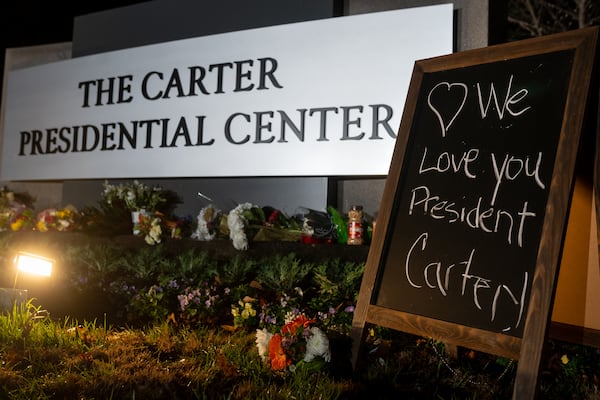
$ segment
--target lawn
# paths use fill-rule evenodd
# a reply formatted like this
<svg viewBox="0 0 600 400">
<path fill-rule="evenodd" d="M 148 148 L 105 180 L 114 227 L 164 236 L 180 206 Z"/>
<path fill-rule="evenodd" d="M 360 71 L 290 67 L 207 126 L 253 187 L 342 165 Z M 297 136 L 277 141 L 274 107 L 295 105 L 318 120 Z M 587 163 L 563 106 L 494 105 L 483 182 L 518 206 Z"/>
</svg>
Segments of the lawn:
<svg viewBox="0 0 600 400">
<path fill-rule="evenodd" d="M 339 257 L 309 259 L 321 246 L 309 246 L 306 255 L 241 252 L 234 251 L 235 256 L 197 246 L 184 247 L 180 242 L 146 246 L 141 238 L 121 240 L 90 238 L 83 234 L 59 233 L 47 234 L 35 233 L 35 243 L 53 250 L 60 266 L 51 284 L 27 281 L 32 299 L 0 314 L 0 398 L 5 399 L 355 399 L 373 398 L 442 399 L 511 399 L 517 361 L 459 348 L 456 354 L 449 355 L 443 342 L 372 326 L 364 347 L 365 365 L 354 371 L 351 365 L 351 342 L 349 331 L 364 266 L 350 251 Z M 539 375 L 540 399 L 600 399 L 600 354 L 597 349 L 548 339 Z M 270 352 L 260 354 L 260 338 L 282 336 L 279 359 Z M 20 234 L 6 233 L 0 242 L 5 263 L 18 240 Z M 316 347 L 309 345 L 311 334 L 322 332 L 327 339 L 325 349 L 322 336 Z M 310 362 L 305 356 L 312 351 Z"/>
</svg>

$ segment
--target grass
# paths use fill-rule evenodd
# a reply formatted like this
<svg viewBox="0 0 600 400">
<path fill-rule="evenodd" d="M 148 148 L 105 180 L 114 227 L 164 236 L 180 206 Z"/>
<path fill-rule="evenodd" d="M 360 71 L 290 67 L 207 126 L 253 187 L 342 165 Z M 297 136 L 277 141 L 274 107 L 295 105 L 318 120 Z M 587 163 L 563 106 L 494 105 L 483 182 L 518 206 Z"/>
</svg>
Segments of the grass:
<svg viewBox="0 0 600 400">
<path fill-rule="evenodd" d="M 351 340 L 349 333 L 354 305 L 365 264 L 334 259 L 311 262 L 300 260 L 292 254 L 254 259 L 249 257 L 229 258 L 224 262 L 199 251 L 179 251 L 174 254 L 166 247 L 127 248 L 113 244 L 91 246 L 88 239 L 77 243 L 77 237 L 53 241 L 61 268 L 49 292 L 40 291 L 40 297 L 0 314 L 0 399 L 258 399 L 459 399 L 511 399 L 517 362 L 461 348 L 455 356 L 448 356 L 444 343 L 379 327 L 370 327 L 363 351 L 365 362 L 362 368 L 353 371 L 351 364 Z M 258 312 L 282 319 L 290 308 L 300 308 L 319 318 L 320 326 L 327 333 L 331 349 L 331 362 L 322 370 L 315 372 L 299 369 L 292 373 L 275 373 L 262 362 L 255 344 L 255 329 L 260 326 L 258 320 L 242 320 L 237 326 L 231 312 L 241 299 L 247 299 Z M 540 399 L 583 399 L 600 400 L 600 351 L 595 348 L 548 340 L 538 379 Z M 0 241 L 0 257 L 10 249 L 10 243 Z M 59 294 L 69 295 L 59 302 Z"/>
<path fill-rule="evenodd" d="M 255 349 L 254 333 L 243 329 L 231 331 L 218 328 L 177 326 L 170 321 L 141 328 L 111 328 L 103 323 L 66 320 L 59 322 L 44 314 L 30 302 L 0 316 L 0 399 L 305 399 L 496 399 L 511 398 L 512 388 L 516 364 L 461 348 L 457 358 L 446 357 L 442 343 L 395 332 L 373 330 L 373 334 L 367 342 L 367 363 L 360 372 L 350 369 L 350 340 L 343 334 L 330 336 L 333 360 L 326 370 L 318 372 L 299 371 L 285 374 L 275 374 L 262 363 Z M 580 374 L 587 369 L 581 364 L 573 371 L 563 368 L 550 375 L 551 370 L 543 370 L 540 387 L 543 399 L 599 399 L 597 368 L 585 377 Z M 551 357 L 545 360 L 547 366 L 553 365 Z M 575 349 L 567 345 L 559 350 Z M 600 365 L 599 357 L 596 353 L 596 366 Z"/>
<path fill-rule="evenodd" d="M 200 329 L 177 328 L 167 322 L 144 329 L 126 329 L 114 330 L 92 324 L 59 324 L 49 319 L 38 320 L 27 330 L 29 312 L 15 311 L 0 318 L 6 328 L 8 341 L 2 340 L 0 382 L 2 388 L 0 395 L 2 399 L 60 399 L 64 398 L 93 399 L 120 399 L 124 398 L 155 399 L 240 399 L 339 398 L 343 385 L 323 374 L 296 374 L 284 377 L 273 375 L 262 363 L 254 349 L 254 334 L 245 331 L 229 332 L 212 329 Z"/>
</svg>

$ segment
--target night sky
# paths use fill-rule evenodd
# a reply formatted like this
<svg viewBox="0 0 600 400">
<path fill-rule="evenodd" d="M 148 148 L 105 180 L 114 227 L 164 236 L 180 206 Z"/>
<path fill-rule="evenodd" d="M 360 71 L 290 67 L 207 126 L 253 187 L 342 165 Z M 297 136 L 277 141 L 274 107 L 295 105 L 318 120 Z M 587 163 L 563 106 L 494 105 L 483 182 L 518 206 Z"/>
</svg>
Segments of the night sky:
<svg viewBox="0 0 600 400">
<path fill-rule="evenodd" d="M 63 2 L 52 2 L 45 0 L 21 0 L 14 2 L 3 2 L 0 23 L 2 45 L 3 49 L 7 47 L 15 47 L 72 41 L 73 18 L 77 16 L 120 7 L 142 2 L 142 0 L 119 0 L 85 1 L 74 2 L 68 5 Z"/>
<path fill-rule="evenodd" d="M 60 2 L 54 2 L 46 0 L 21 0 L 12 2 L 2 2 L 0 14 L 0 38 L 1 42 L 0 59 L 1 76 L 3 77 L 5 52 L 6 48 L 31 46 L 72 41 L 74 17 L 126 6 L 146 1 L 140 0 L 113 0 L 77 1 L 72 3 Z M 0 79 L 0 91 L 2 87 L 2 79 Z"/>
<path fill-rule="evenodd" d="M 101 11 L 130 5 L 145 2 L 141 0 L 111 0 L 79 1 L 71 3 L 61 2 L 53 2 L 45 0 L 21 0 L 12 2 L 3 2 L 0 14 L 0 37 L 1 43 L 0 60 L 3 72 L 4 66 L 4 57 L 6 48 L 38 45 L 72 41 L 73 21 L 75 17 Z"/>
</svg>

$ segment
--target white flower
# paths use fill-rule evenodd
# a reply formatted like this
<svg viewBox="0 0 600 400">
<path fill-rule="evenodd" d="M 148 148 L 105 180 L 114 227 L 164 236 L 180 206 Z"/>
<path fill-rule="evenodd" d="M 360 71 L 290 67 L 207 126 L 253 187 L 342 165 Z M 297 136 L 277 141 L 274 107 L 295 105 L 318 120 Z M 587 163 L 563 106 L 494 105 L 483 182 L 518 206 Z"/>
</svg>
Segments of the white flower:
<svg viewBox="0 0 600 400">
<path fill-rule="evenodd" d="M 327 337 L 320 329 L 316 327 L 312 327 L 310 330 L 310 334 L 307 340 L 307 344 L 306 353 L 304 359 L 305 362 L 309 362 L 318 357 L 322 357 L 326 362 L 330 362 L 331 356 L 329 346 L 329 342 Z"/>
<path fill-rule="evenodd" d="M 234 248 L 238 250 L 247 250 L 248 248 L 248 243 L 247 238 L 245 234 L 242 229 L 242 231 L 238 231 L 231 234 L 230 235 Z"/>
<path fill-rule="evenodd" d="M 308 218 L 304 218 L 303 223 L 302 232 L 307 235 L 311 236 L 314 235 L 314 228 L 311 226 L 310 226 L 308 222 L 309 220 Z"/>
<path fill-rule="evenodd" d="M 151 223 L 151 227 L 149 232 L 148 233 L 145 238 L 146 244 L 147 242 L 150 246 L 151 245 L 157 244 L 161 242 L 161 238 L 162 230 L 160 223 L 160 219 L 158 218 L 154 218 Z"/>
<path fill-rule="evenodd" d="M 291 323 L 293 321 L 300 315 L 297 311 L 293 310 L 288 310 L 284 316 L 284 323 L 287 324 Z"/>
<path fill-rule="evenodd" d="M 133 190 L 126 190 L 124 200 L 128 207 L 133 210 L 137 210 L 139 208 L 136 204 L 136 196 Z"/>
<path fill-rule="evenodd" d="M 261 329 L 257 329 L 256 334 L 256 340 L 255 340 L 258 352 L 263 362 L 267 362 L 269 358 L 269 353 L 268 346 L 273 334 L 268 332 L 265 328 Z"/>
<path fill-rule="evenodd" d="M 62 219 L 58 221 L 58 225 L 59 225 L 57 229 L 60 231 L 65 230 L 71 225 L 70 221 L 65 220 L 63 219 Z"/>
<path fill-rule="evenodd" d="M 127 184 L 112 185 L 105 181 L 102 195 L 105 201 L 109 204 L 113 204 L 116 200 L 123 201 L 129 210 L 134 211 L 145 209 L 149 211 L 155 211 L 156 207 L 167 200 L 163 188 L 157 187 L 152 188 L 134 179 L 133 183 Z"/>
<path fill-rule="evenodd" d="M 208 241 L 213 240 L 216 235 L 216 231 L 211 233 L 209 227 L 209 223 L 212 223 L 216 215 L 221 211 L 210 205 L 201 209 L 197 217 L 197 230 L 190 236 L 194 239 L 202 241 Z"/>
<path fill-rule="evenodd" d="M 234 248 L 238 250 L 247 250 L 248 246 L 248 241 L 244 229 L 247 222 L 243 214 L 244 211 L 249 210 L 254 207 L 251 203 L 244 203 L 239 205 L 231 211 L 228 215 L 227 222 L 229 230 L 229 236 L 233 243 Z"/>
</svg>

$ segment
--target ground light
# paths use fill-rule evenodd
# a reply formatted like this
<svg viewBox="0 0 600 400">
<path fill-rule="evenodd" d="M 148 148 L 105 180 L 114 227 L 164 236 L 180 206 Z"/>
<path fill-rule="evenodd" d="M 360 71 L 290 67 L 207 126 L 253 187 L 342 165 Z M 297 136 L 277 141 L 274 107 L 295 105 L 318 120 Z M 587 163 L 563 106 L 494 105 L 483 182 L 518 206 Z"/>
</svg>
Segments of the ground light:
<svg viewBox="0 0 600 400">
<path fill-rule="evenodd" d="M 15 280 L 15 287 L 19 272 L 21 272 L 41 276 L 50 277 L 52 272 L 52 268 L 54 264 L 54 260 L 31 253 L 20 252 L 15 256 L 14 263 L 16 267 Z"/>
<path fill-rule="evenodd" d="M 13 264 L 15 268 L 13 288 L 0 288 L 0 311 L 10 311 L 15 304 L 21 304 L 27 302 L 28 298 L 28 289 L 17 288 L 17 282 L 20 274 L 24 274 L 43 277 L 50 277 L 52 273 L 52 269 L 54 265 L 54 260 L 37 254 L 25 252 L 18 252 L 13 260 Z"/>
</svg>

